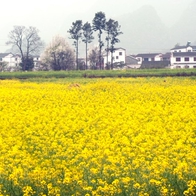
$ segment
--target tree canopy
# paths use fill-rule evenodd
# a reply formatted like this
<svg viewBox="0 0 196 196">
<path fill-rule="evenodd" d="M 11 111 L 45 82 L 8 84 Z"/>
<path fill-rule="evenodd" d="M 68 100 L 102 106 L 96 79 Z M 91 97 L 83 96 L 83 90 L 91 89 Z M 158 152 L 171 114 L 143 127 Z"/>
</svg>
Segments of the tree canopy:
<svg viewBox="0 0 196 196">
<path fill-rule="evenodd" d="M 88 44 L 91 43 L 94 38 L 93 33 L 96 32 L 98 36 L 98 42 L 99 54 L 98 61 L 99 69 L 100 69 L 104 68 L 103 61 L 103 55 L 104 39 L 106 39 L 107 44 L 106 48 L 107 54 L 107 65 L 108 63 L 108 51 L 112 52 L 113 54 L 115 44 L 120 42 L 118 36 L 123 33 L 120 31 L 120 27 L 121 27 L 118 22 L 112 19 L 106 20 L 106 16 L 104 12 L 101 11 L 96 13 L 92 21 L 92 25 L 88 22 L 86 22 L 83 26 L 81 20 L 76 20 L 76 22 L 73 22 L 71 28 L 67 31 L 71 35 L 70 39 L 74 39 L 74 45 L 76 48 L 76 59 L 77 69 L 79 68 L 78 63 L 78 49 L 79 39 L 83 39 L 82 40 L 85 44 L 86 59 L 86 63 L 85 64 L 87 65 L 88 48 Z M 111 60 L 111 61 L 113 65 L 113 61 Z"/>
<path fill-rule="evenodd" d="M 74 58 L 75 60 L 74 52 L 66 40 L 66 39 L 60 36 L 55 36 L 51 42 L 46 48 L 41 56 L 42 65 L 47 68 L 49 69 L 56 70 L 67 70 L 74 69 L 75 67 Z"/>
<path fill-rule="evenodd" d="M 99 49 L 99 66 L 101 70 L 102 67 L 102 47 L 104 46 L 104 42 L 102 40 L 102 34 L 105 29 L 106 21 L 106 17 L 104 12 L 97 12 L 94 17 L 93 20 L 93 29 L 94 31 L 98 31 L 98 35 Z"/>
<path fill-rule="evenodd" d="M 77 69 L 79 69 L 78 58 L 78 47 L 79 43 L 78 45 L 79 40 L 82 36 L 82 20 L 75 20 L 77 21 L 73 22 L 71 27 L 68 31 L 69 34 L 70 32 L 71 37 L 69 38 L 74 40 L 74 45 L 76 49 L 76 63 Z"/>
<path fill-rule="evenodd" d="M 83 26 L 82 28 L 83 32 L 83 37 L 82 41 L 85 43 L 86 49 L 86 69 L 87 67 L 87 58 L 88 54 L 87 56 L 88 47 L 88 43 L 91 43 L 94 38 L 93 35 L 93 30 L 90 23 L 86 22 Z"/>
</svg>

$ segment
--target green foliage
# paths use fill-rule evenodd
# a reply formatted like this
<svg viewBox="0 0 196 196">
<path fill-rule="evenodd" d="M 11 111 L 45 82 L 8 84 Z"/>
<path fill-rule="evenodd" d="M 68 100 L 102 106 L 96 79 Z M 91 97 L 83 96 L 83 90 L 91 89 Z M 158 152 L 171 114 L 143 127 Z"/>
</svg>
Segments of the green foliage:
<svg viewBox="0 0 196 196">
<path fill-rule="evenodd" d="M 91 43 L 94 38 L 93 35 L 93 30 L 90 23 L 86 22 L 83 26 L 82 28 L 83 32 L 83 40 L 81 40 L 85 43 Z"/>
<path fill-rule="evenodd" d="M 94 18 L 93 21 L 93 30 L 98 31 L 99 31 L 99 34 L 102 34 L 102 31 L 105 29 L 106 21 L 105 13 L 100 11 L 101 12 L 98 12 L 96 13 Z"/>
<path fill-rule="evenodd" d="M 22 66 L 23 71 L 32 71 L 32 70 L 34 67 L 34 63 L 33 58 L 28 58 L 26 57 L 24 58 L 22 63 L 20 63 L 21 68 Z"/>
<path fill-rule="evenodd" d="M 0 71 L 4 71 L 4 70 L 6 67 L 8 63 L 6 62 L 0 62 Z"/>
<path fill-rule="evenodd" d="M 170 172 L 165 172 L 163 175 L 164 178 L 168 180 L 167 181 L 166 184 L 169 185 L 170 185 L 170 189 L 171 189 L 170 191 L 172 192 L 171 190 L 173 190 L 177 193 L 177 195 L 181 196 L 185 195 L 182 193 L 188 188 L 187 186 L 187 182 L 186 182 L 176 174 L 174 174 Z"/>
<path fill-rule="evenodd" d="M 75 71 L 46 71 L 26 72 L 1 72 L 0 75 L 0 79 L 20 79 L 41 78 L 46 79 L 63 78 L 67 79 L 72 78 L 105 78 L 110 77 L 108 78 L 119 77 L 192 77 L 192 79 L 196 79 L 196 69 L 144 69 L 137 69 L 139 70 L 133 69 L 135 70 L 95 70 Z"/>
<path fill-rule="evenodd" d="M 118 38 L 118 36 L 123 33 L 120 30 L 120 26 L 116 20 L 110 19 L 107 22 L 106 19 L 105 13 L 100 11 L 100 12 L 95 13 L 95 15 L 92 21 L 92 27 L 91 24 L 87 22 L 82 26 L 82 21 L 80 20 L 76 20 L 76 22 L 73 22 L 71 27 L 68 31 L 69 34 L 70 32 L 71 37 L 69 38 L 74 40 L 74 45 L 76 49 L 76 59 L 77 71 L 81 66 L 79 65 L 78 56 L 78 50 L 79 40 L 82 36 L 82 40 L 86 45 L 86 65 L 85 69 L 87 69 L 87 59 L 88 43 L 91 43 L 94 38 L 93 35 L 93 31 L 98 32 L 98 39 L 99 47 L 98 62 L 96 62 L 96 69 L 98 64 L 100 70 L 101 68 L 102 70 L 103 66 L 102 49 L 104 45 L 104 43 L 102 39 L 102 35 L 105 31 L 107 33 L 106 37 L 107 45 L 107 51 L 109 50 L 113 53 L 115 44 L 121 42 Z M 112 61 L 111 65 L 113 68 L 113 57 L 110 58 L 112 58 L 111 63 Z M 94 70 L 95 69 L 95 65 L 93 65 Z M 110 69 L 109 65 L 107 69 Z"/>
<path fill-rule="evenodd" d="M 115 44 L 120 42 L 120 40 L 118 38 L 119 35 L 123 33 L 120 30 L 120 25 L 117 23 L 119 22 L 112 19 L 108 19 L 110 20 L 106 22 L 106 27 L 105 29 L 107 33 L 106 42 L 107 40 L 107 57 L 108 55 L 108 51 L 111 51 L 111 69 L 113 69 L 113 53 L 115 50 L 114 46 Z"/>
<path fill-rule="evenodd" d="M 101 70 L 102 60 L 102 48 L 104 45 L 103 40 L 102 42 L 102 37 L 101 37 L 104 30 L 105 30 L 106 20 L 105 13 L 101 12 L 97 12 L 95 15 L 95 16 L 93 20 L 93 29 L 94 31 L 98 31 L 98 35 L 99 49 L 99 67 Z"/>
<path fill-rule="evenodd" d="M 88 47 L 88 43 L 91 43 L 94 38 L 93 35 L 93 31 L 90 23 L 86 22 L 83 26 L 82 28 L 83 32 L 83 40 L 82 40 L 86 45 L 86 61 L 85 65 L 86 63 L 85 68 L 86 70 L 87 68 L 87 55 Z"/>
<path fill-rule="evenodd" d="M 76 48 L 76 59 L 77 69 L 79 69 L 78 58 L 78 42 L 81 37 L 82 37 L 82 20 L 76 20 L 76 22 L 73 22 L 71 27 L 68 31 L 69 34 L 70 32 L 71 37 L 69 38 L 74 40 L 74 44 Z"/>
<path fill-rule="evenodd" d="M 78 40 L 82 35 L 82 31 L 81 33 L 82 27 L 82 20 L 76 20 L 76 22 L 73 22 L 71 27 L 68 31 L 68 34 L 69 32 L 71 36 L 70 39 Z"/>
</svg>

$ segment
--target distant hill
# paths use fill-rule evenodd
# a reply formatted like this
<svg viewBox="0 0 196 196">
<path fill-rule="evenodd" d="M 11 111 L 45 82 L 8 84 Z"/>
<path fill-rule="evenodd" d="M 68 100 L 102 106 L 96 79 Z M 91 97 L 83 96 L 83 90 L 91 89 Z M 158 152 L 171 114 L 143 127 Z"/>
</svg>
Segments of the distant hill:
<svg viewBox="0 0 196 196">
<path fill-rule="evenodd" d="M 148 5 L 142 7 L 136 11 L 132 13 L 123 15 L 114 19 L 119 21 L 123 35 L 120 36 L 120 41 L 119 45 L 127 49 L 127 53 L 130 54 L 142 53 L 151 52 L 167 52 L 178 43 L 181 45 L 186 45 L 187 41 L 191 41 L 192 45 L 196 43 L 196 1 L 193 1 L 190 5 L 184 12 L 180 18 L 173 26 L 169 28 L 164 24 L 154 8 Z"/>
<path fill-rule="evenodd" d="M 196 5 L 196 1 L 193 1 L 190 5 L 184 12 L 179 20 L 170 30 L 170 37 L 172 41 L 173 45 L 172 47 L 177 43 L 179 43 L 180 45 L 184 45 L 188 42 L 186 41 L 191 41 L 191 43 L 195 43 L 196 41 Z"/>
<path fill-rule="evenodd" d="M 184 12 L 177 22 L 171 27 L 168 27 L 163 21 L 164 18 L 161 18 L 153 6 L 147 5 L 144 6 L 131 13 L 126 13 L 122 15 L 117 15 L 120 13 L 114 13 L 114 16 L 110 15 L 112 11 L 106 12 L 106 8 L 114 6 L 116 3 L 115 1 L 112 5 L 110 1 L 100 0 L 86 13 L 75 13 L 66 18 L 62 26 L 61 32 L 69 38 L 68 30 L 71 26 L 72 22 L 79 19 L 83 20 L 83 22 L 91 22 L 96 12 L 102 11 L 105 12 L 107 19 L 111 18 L 118 21 L 121 26 L 121 30 L 123 34 L 119 36 L 120 42 L 117 46 L 125 48 L 128 54 L 146 53 L 161 52 L 167 52 L 177 44 L 183 45 L 187 43 L 187 41 L 191 41 L 192 44 L 196 43 L 196 1 L 194 0 L 190 5 Z M 79 51 L 80 49 L 80 56 L 85 56 L 85 49 L 84 44 L 80 41 Z M 129 10 L 130 2 L 126 0 L 122 0 L 123 5 Z M 96 34 L 94 34 L 95 39 L 93 43 L 90 44 L 92 47 L 98 43 Z M 168 10 L 173 10 L 169 7 L 171 9 L 165 10 L 165 15 L 167 15 Z M 74 40 L 68 40 L 71 45 Z M 172 17 L 176 17 L 174 14 Z"/>
<path fill-rule="evenodd" d="M 138 10 L 132 13 L 124 15 L 115 19 L 120 22 L 122 33 L 124 34 L 119 37 L 121 42 L 119 43 L 125 48 L 126 48 L 128 53 L 154 52 L 160 51 L 160 50 L 165 48 L 167 45 L 166 43 L 169 38 L 168 37 L 168 30 L 158 15 L 155 9 L 151 6 L 146 5 L 142 7 Z"/>
<path fill-rule="evenodd" d="M 87 21 L 91 23 L 94 17 L 97 12 L 101 11 L 105 12 L 107 19 L 111 18 L 118 21 L 121 26 L 121 30 L 123 34 L 119 36 L 120 42 L 116 47 L 122 47 L 126 49 L 127 55 L 132 54 L 145 53 L 164 52 L 168 52 L 172 48 L 178 43 L 181 45 L 185 45 L 187 41 L 191 41 L 191 43 L 196 45 L 196 1 L 193 0 L 189 7 L 187 8 L 179 19 L 172 27 L 169 27 L 162 21 L 166 18 L 161 18 L 155 9 L 155 8 L 149 5 L 146 5 L 140 8 L 133 12 L 129 13 L 130 5 L 130 1 L 125 0 L 121 0 L 124 7 L 126 7 L 124 15 L 118 15 L 122 12 L 120 8 L 118 12 L 113 12 L 112 7 L 117 6 L 117 2 L 115 0 L 114 2 L 102 0 L 97 0 L 97 1 L 88 12 L 80 13 L 74 13 L 66 16 L 63 20 L 62 25 L 59 20 L 57 27 L 59 28 L 58 33 L 62 35 L 67 37 L 67 41 L 72 45 L 74 41 L 69 39 L 70 36 L 67 32 L 71 26 L 73 21 L 74 22 L 77 20 L 82 20 L 84 24 Z M 55 34 L 48 33 L 48 29 L 46 27 L 42 37 L 46 40 L 46 44 L 50 42 L 52 38 Z M 85 56 L 85 47 L 81 40 L 80 42 L 79 49 L 79 56 L 81 57 Z M 93 43 L 89 44 L 89 48 L 94 46 L 98 44 L 97 35 L 96 32 L 94 35 L 95 39 Z M 166 4 L 170 7 L 165 10 L 165 17 L 170 9 L 170 16 L 172 8 L 168 3 Z M 7 50 L 15 52 L 15 48 Z M 111 8 L 110 11 L 106 12 L 106 8 Z M 174 14 L 172 17 L 177 18 Z M 163 6 L 166 3 L 162 2 Z M 187 3 L 191 2 L 189 0 Z M 54 28 L 54 33 L 56 30 Z M 53 24 L 48 25 L 52 26 Z M 40 23 L 42 22 L 40 19 Z"/>
</svg>

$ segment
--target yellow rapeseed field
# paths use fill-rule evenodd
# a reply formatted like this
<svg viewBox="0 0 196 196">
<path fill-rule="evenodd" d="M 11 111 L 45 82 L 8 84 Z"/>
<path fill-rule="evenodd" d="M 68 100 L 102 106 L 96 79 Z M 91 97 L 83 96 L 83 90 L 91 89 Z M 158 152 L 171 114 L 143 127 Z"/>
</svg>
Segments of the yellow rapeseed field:
<svg viewBox="0 0 196 196">
<path fill-rule="evenodd" d="M 73 195 L 78 196 L 105 195 L 162 196 L 179 195 L 192 196 L 196 195 L 196 80 L 192 79 L 164 78 L 146 78 L 122 79 L 90 79 L 67 82 L 45 82 L 41 83 L 31 82 L 22 82 L 15 80 L 8 80 L 0 81 L 0 195 L 16 196 L 21 195 L 28 196 L 32 195 L 65 196 Z"/>
</svg>

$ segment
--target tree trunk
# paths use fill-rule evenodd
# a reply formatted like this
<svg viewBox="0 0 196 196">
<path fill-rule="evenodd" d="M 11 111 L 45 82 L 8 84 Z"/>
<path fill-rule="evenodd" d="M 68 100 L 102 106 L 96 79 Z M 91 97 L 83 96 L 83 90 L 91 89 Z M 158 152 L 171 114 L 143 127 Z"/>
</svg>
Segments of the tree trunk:
<svg viewBox="0 0 196 196">
<path fill-rule="evenodd" d="M 85 71 L 87 68 L 87 40 L 86 43 L 86 60 Z"/>
<path fill-rule="evenodd" d="M 99 34 L 99 68 L 101 71 L 101 52 L 102 48 L 101 37 L 101 31 Z"/>
<path fill-rule="evenodd" d="M 110 66 L 109 68 L 108 60 L 109 56 L 108 58 L 109 50 L 109 33 L 108 33 L 107 46 L 107 66 L 110 70 L 111 68 Z"/>
<path fill-rule="evenodd" d="M 113 44 L 111 47 L 111 68 L 113 71 Z"/>
<path fill-rule="evenodd" d="M 76 41 L 76 69 L 79 70 L 78 59 L 78 38 Z"/>
</svg>

